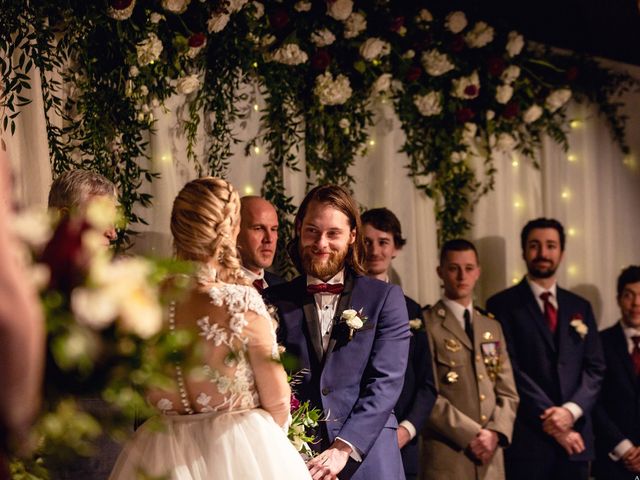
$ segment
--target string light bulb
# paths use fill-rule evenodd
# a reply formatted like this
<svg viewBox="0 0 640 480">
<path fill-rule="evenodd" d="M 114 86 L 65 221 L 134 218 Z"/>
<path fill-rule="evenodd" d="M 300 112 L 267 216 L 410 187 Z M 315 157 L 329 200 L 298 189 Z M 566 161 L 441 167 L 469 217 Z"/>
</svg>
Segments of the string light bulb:
<svg viewBox="0 0 640 480">
<path fill-rule="evenodd" d="M 569 228 L 567 232 L 569 236 L 574 237 L 576 234 L 577 233 L 575 228 Z"/>
<path fill-rule="evenodd" d="M 375 146 L 375 142 L 376 143 L 374 139 L 370 139 L 369 142 L 368 142 L 371 147 Z"/>
<path fill-rule="evenodd" d="M 519 166 L 519 163 L 517 159 L 513 159 L 512 164 L 513 167 L 516 168 Z"/>
<path fill-rule="evenodd" d="M 568 189 L 564 189 L 561 194 L 561 198 L 566 200 L 570 198 L 570 192 Z"/>
<path fill-rule="evenodd" d="M 246 185 L 243 189 L 244 195 L 253 195 L 255 191 L 252 185 Z"/>
<path fill-rule="evenodd" d="M 576 162 L 578 158 L 576 154 L 572 153 L 567 156 L 567 160 L 570 162 Z"/>
<path fill-rule="evenodd" d="M 576 276 L 578 272 L 578 267 L 575 265 L 570 265 L 567 271 L 570 276 Z"/>
<path fill-rule="evenodd" d="M 577 129 L 581 127 L 583 123 L 580 119 L 575 119 L 569 122 L 571 123 L 569 124 L 572 129 Z"/>
<path fill-rule="evenodd" d="M 253 107 L 254 111 L 258 111 L 259 110 L 259 106 L 258 104 L 254 104 Z"/>
<path fill-rule="evenodd" d="M 259 146 L 255 146 L 254 149 L 254 153 L 257 155 L 259 155 L 261 151 L 260 147 Z"/>
</svg>

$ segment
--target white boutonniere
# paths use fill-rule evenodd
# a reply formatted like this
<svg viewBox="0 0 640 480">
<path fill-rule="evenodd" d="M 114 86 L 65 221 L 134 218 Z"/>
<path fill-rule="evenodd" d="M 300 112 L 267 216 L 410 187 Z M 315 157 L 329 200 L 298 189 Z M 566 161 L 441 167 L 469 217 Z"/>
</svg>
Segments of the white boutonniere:
<svg viewBox="0 0 640 480">
<path fill-rule="evenodd" d="M 411 330 L 420 330 L 422 327 L 422 319 L 418 318 L 413 319 L 409 320 L 409 325 Z"/>
<path fill-rule="evenodd" d="M 355 331 L 360 330 L 364 325 L 368 318 L 362 314 L 362 307 L 358 312 L 354 309 L 348 309 L 343 311 L 340 318 L 344 321 L 349 328 L 349 340 L 351 340 Z"/>
<path fill-rule="evenodd" d="M 576 314 L 571 318 L 570 324 L 575 330 L 583 340 L 587 334 L 589 330 L 587 326 L 584 322 L 581 314 Z"/>
</svg>

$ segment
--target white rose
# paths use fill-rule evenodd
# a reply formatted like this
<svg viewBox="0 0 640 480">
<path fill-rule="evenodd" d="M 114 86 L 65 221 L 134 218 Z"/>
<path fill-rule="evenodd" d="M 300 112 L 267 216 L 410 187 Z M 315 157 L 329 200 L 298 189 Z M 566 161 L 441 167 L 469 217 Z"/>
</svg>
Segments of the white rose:
<svg viewBox="0 0 640 480">
<path fill-rule="evenodd" d="M 107 15 L 112 18 L 116 20 L 124 20 L 128 19 L 131 15 L 134 9 L 136 4 L 136 0 L 133 0 L 126 8 L 122 9 L 117 9 L 110 5 L 107 10 Z"/>
<path fill-rule="evenodd" d="M 477 125 L 474 123 L 466 122 L 463 129 L 462 136 L 462 143 L 467 145 L 471 144 L 474 139 L 477 132 Z"/>
<path fill-rule="evenodd" d="M 433 16 L 429 10 L 425 9 L 421 9 L 419 12 L 418 16 L 418 20 L 425 22 L 429 22 L 433 21 Z"/>
<path fill-rule="evenodd" d="M 251 4 L 253 7 L 253 17 L 256 19 L 261 19 L 264 14 L 264 5 L 260 2 L 255 1 Z"/>
<path fill-rule="evenodd" d="M 498 86 L 496 90 L 496 101 L 501 104 L 506 104 L 511 98 L 513 94 L 513 88 L 509 85 L 503 84 L 505 85 Z"/>
<path fill-rule="evenodd" d="M 415 56 L 415 51 L 412 49 L 410 49 L 406 51 L 402 56 L 403 59 L 413 59 Z"/>
<path fill-rule="evenodd" d="M 240 11 L 248 1 L 249 0 L 230 0 L 229 12 L 232 13 Z"/>
<path fill-rule="evenodd" d="M 156 12 L 153 12 L 149 17 L 150 22 L 154 24 L 158 24 L 161 21 L 165 19 L 164 15 L 161 14 Z"/>
<path fill-rule="evenodd" d="M 391 47 L 389 43 L 375 37 L 366 40 L 360 47 L 359 51 L 361 56 L 366 60 L 371 61 L 378 58 L 389 54 L 391 50 Z"/>
<path fill-rule="evenodd" d="M 533 104 L 524 112 L 523 117 L 523 121 L 528 124 L 534 122 L 540 118 L 543 113 L 543 108 L 536 104 Z"/>
<path fill-rule="evenodd" d="M 327 15 L 328 15 L 336 20 L 343 21 L 347 19 L 351 15 L 353 8 L 353 0 L 335 0 L 333 1 L 327 2 Z"/>
<path fill-rule="evenodd" d="M 476 98 L 479 94 L 480 88 L 478 72 L 474 71 L 470 76 L 457 78 L 452 80 L 452 86 L 451 95 L 458 98 L 465 99 L 471 99 Z"/>
<path fill-rule="evenodd" d="M 141 96 L 145 96 L 148 95 L 149 91 L 147 86 L 145 85 L 141 85 L 139 89 L 139 93 Z"/>
<path fill-rule="evenodd" d="M 347 39 L 354 38 L 356 37 L 365 30 L 366 30 L 367 24 L 365 17 L 361 13 L 353 12 L 346 20 L 344 23 L 344 37 Z"/>
<path fill-rule="evenodd" d="M 414 104 L 417 108 L 420 114 L 424 116 L 431 116 L 440 114 L 442 110 L 442 96 L 440 92 L 432 91 L 424 95 L 414 95 Z"/>
<path fill-rule="evenodd" d="M 130 76 L 135 78 L 139 73 L 139 69 L 135 66 L 131 66 L 129 70 L 129 74 Z"/>
<path fill-rule="evenodd" d="M 162 328 L 163 323 L 162 316 L 162 309 L 157 300 L 156 292 L 149 288 L 141 287 L 130 291 L 126 298 L 120 305 L 120 315 L 118 321 L 119 326 L 125 331 L 132 333 L 144 339 L 149 338 L 159 332 Z"/>
<path fill-rule="evenodd" d="M 506 50 L 509 56 L 513 57 L 519 54 L 522 50 L 524 46 L 524 39 L 522 35 L 515 31 L 511 31 L 508 35 L 508 41 L 506 46 Z"/>
<path fill-rule="evenodd" d="M 342 312 L 341 318 L 347 321 L 357 317 L 358 313 L 356 310 L 352 309 L 347 309 Z"/>
<path fill-rule="evenodd" d="M 312 5 L 310 1 L 299 1 L 294 5 L 294 9 L 298 12 L 307 12 L 311 10 Z"/>
<path fill-rule="evenodd" d="M 571 90 L 567 89 L 558 89 L 549 94 L 545 101 L 545 105 L 548 110 L 553 113 L 560 108 L 570 99 L 572 94 Z"/>
<path fill-rule="evenodd" d="M 485 46 L 493 40 L 494 36 L 494 29 L 490 26 L 484 22 L 480 21 L 475 24 L 473 29 L 465 35 L 465 40 L 468 46 L 472 48 L 481 48 Z"/>
<path fill-rule="evenodd" d="M 316 31 L 311 34 L 311 42 L 318 47 L 322 47 L 327 46 L 332 44 L 336 39 L 335 35 L 328 29 L 324 28 Z"/>
<path fill-rule="evenodd" d="M 515 147 L 517 143 L 516 139 L 508 133 L 502 131 L 499 135 L 497 139 L 496 146 L 497 149 L 503 152 L 508 153 L 512 152 Z"/>
<path fill-rule="evenodd" d="M 467 19 L 465 14 L 461 11 L 457 11 L 449 14 L 446 18 L 445 27 L 453 33 L 456 34 L 462 31 L 467 25 Z"/>
<path fill-rule="evenodd" d="M 364 322 L 358 317 L 356 316 L 352 318 L 346 319 L 346 323 L 348 327 L 354 330 L 358 330 L 362 328 L 364 324 Z"/>
<path fill-rule="evenodd" d="M 501 78 L 505 84 L 510 84 L 514 82 L 520 75 L 521 71 L 520 67 L 515 65 L 511 65 L 505 69 L 502 73 Z"/>
<path fill-rule="evenodd" d="M 495 112 L 492 110 L 487 110 L 486 115 L 486 119 L 489 120 L 493 120 L 491 119 L 495 118 Z"/>
<path fill-rule="evenodd" d="M 307 62 L 308 56 L 306 52 L 302 51 L 298 45 L 294 43 L 288 43 L 274 51 L 271 55 L 271 60 L 280 63 L 288 65 L 298 65 Z"/>
<path fill-rule="evenodd" d="M 422 58 L 422 63 L 427 73 L 433 76 L 439 76 L 444 74 L 455 68 L 454 64 L 450 62 L 449 58 L 447 54 L 441 53 L 435 49 L 433 49 L 423 53 Z"/>
<path fill-rule="evenodd" d="M 326 72 L 316 77 L 314 92 L 318 97 L 321 105 L 338 105 L 343 104 L 352 96 L 352 91 L 348 77 L 340 74 L 334 79 L 330 72 Z"/>
<path fill-rule="evenodd" d="M 225 28 L 229 21 L 230 17 L 227 13 L 218 13 L 211 16 L 207 22 L 207 25 L 209 33 L 216 33 L 221 31 Z"/>
<path fill-rule="evenodd" d="M 187 8 L 191 0 L 162 0 L 161 4 L 164 9 L 168 11 L 176 14 L 180 14 L 184 12 Z"/>
<path fill-rule="evenodd" d="M 71 292 L 71 309 L 79 323 L 95 330 L 101 330 L 111 325 L 118 315 L 118 302 L 114 299 L 113 292 L 108 288 L 92 289 L 78 287 Z"/>
<path fill-rule="evenodd" d="M 391 86 L 392 76 L 390 73 L 384 73 L 379 76 L 374 83 L 371 91 L 375 94 L 380 94 L 388 92 Z"/>
<path fill-rule="evenodd" d="M 179 94 L 187 95 L 199 89 L 200 85 L 200 81 L 197 74 L 193 74 L 181 77 L 177 80 L 177 84 L 176 89 Z"/>
<path fill-rule="evenodd" d="M 162 43 L 155 33 L 149 33 L 146 39 L 140 42 L 136 45 L 137 57 L 139 65 L 144 66 L 158 60 L 163 50 L 163 45 Z"/>
<path fill-rule="evenodd" d="M 339 122 L 339 127 L 344 130 L 345 130 L 349 129 L 350 125 L 350 121 L 346 118 L 342 118 Z"/>
</svg>

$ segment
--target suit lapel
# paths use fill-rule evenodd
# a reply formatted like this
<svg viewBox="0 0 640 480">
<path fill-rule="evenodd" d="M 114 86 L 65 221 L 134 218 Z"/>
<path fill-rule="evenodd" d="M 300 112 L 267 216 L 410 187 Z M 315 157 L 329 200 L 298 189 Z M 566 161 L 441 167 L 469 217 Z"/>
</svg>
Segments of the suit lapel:
<svg viewBox="0 0 640 480">
<path fill-rule="evenodd" d="M 519 285 L 522 297 L 531 317 L 532 317 L 545 342 L 552 351 L 556 353 L 556 347 L 553 335 L 546 323 L 544 316 L 530 287 L 524 278 Z M 558 298 L 558 304 L 560 301 Z"/>
<path fill-rule="evenodd" d="M 313 295 L 308 293 L 306 289 L 306 276 L 304 275 L 300 277 L 301 279 L 301 284 L 299 288 L 301 289 L 301 297 L 304 301 L 302 306 L 308 332 L 310 337 L 310 341 L 319 363 L 322 363 L 323 353 L 322 338 L 320 322 L 318 316 L 315 300 Z"/>
<path fill-rule="evenodd" d="M 444 328 L 450 332 L 464 345 L 470 350 L 473 350 L 473 347 L 468 336 L 454 315 L 445 305 L 441 300 L 434 307 L 437 316 L 442 319 L 442 324 Z M 443 311 L 446 313 L 443 319 L 441 313 Z"/>
<path fill-rule="evenodd" d="M 613 348 L 619 356 L 621 362 L 630 379 L 632 385 L 637 386 L 638 382 L 638 379 L 634 371 L 631 356 L 628 352 L 628 347 L 627 340 L 621 325 L 618 323 L 615 328 L 615 335 Z"/>
<path fill-rule="evenodd" d="M 333 320 L 333 326 L 331 335 L 325 356 L 325 362 L 333 351 L 337 341 L 338 337 L 342 332 L 342 330 L 339 326 L 341 315 L 344 310 L 351 308 L 352 302 L 353 291 L 355 284 L 355 280 L 353 274 L 350 273 L 348 269 L 345 269 L 344 289 L 338 302 Z"/>
</svg>

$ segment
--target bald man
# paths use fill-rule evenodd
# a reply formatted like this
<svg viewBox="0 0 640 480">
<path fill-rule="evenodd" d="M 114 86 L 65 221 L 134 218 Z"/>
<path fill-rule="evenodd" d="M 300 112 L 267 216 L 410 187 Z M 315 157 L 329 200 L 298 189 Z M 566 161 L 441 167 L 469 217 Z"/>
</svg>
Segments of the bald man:
<svg viewBox="0 0 640 480">
<path fill-rule="evenodd" d="M 242 261 L 244 272 L 261 294 L 265 288 L 284 282 L 282 278 L 272 273 L 265 271 L 265 269 L 271 267 L 275 255 L 278 237 L 278 228 L 279 224 L 276 209 L 269 201 L 257 196 L 246 196 L 241 199 L 241 219 L 240 230 L 237 240 L 237 247 Z"/>
</svg>

